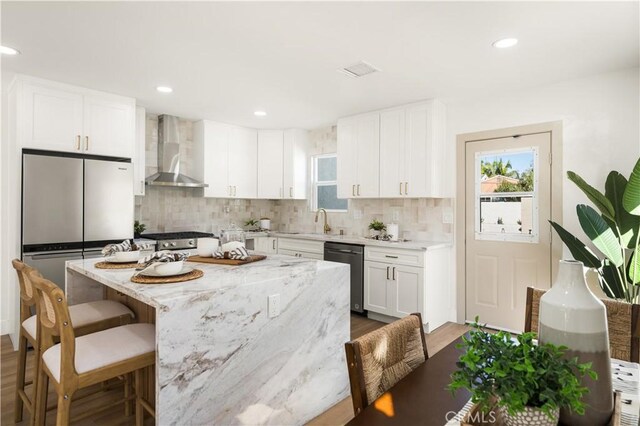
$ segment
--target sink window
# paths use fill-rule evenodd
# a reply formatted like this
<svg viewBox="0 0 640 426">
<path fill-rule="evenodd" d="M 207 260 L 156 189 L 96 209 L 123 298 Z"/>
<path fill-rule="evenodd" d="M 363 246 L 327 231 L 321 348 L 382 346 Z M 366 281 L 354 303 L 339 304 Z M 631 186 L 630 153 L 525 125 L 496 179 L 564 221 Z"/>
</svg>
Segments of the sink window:
<svg viewBox="0 0 640 426">
<path fill-rule="evenodd" d="M 343 212 L 347 212 L 348 202 L 346 199 L 341 199 L 337 198 L 337 155 L 334 153 L 314 156 L 312 159 L 313 205 L 313 211 L 323 208 L 328 211 Z"/>
</svg>

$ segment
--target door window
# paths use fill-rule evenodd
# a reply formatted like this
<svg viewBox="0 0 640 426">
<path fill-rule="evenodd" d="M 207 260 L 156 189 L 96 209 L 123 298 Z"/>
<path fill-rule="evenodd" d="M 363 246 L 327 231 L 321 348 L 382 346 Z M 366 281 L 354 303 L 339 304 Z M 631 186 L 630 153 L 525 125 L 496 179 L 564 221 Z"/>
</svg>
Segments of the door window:
<svg viewBox="0 0 640 426">
<path fill-rule="evenodd" d="M 477 152 L 475 156 L 475 216 L 476 220 L 475 235 L 477 240 L 487 240 L 537 243 L 539 231 L 538 216 L 538 192 L 537 173 L 539 160 L 537 146 L 524 149 Z"/>
</svg>

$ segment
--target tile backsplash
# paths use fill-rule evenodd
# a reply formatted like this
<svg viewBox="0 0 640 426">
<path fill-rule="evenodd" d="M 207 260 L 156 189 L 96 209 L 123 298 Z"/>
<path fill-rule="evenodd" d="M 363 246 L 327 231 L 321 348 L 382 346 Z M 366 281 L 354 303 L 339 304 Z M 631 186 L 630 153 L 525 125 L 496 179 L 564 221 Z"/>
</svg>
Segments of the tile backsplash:
<svg viewBox="0 0 640 426">
<path fill-rule="evenodd" d="M 310 202 L 302 200 L 250 200 L 203 198 L 203 189 L 187 188 L 147 187 L 145 197 L 136 197 L 135 217 L 147 226 L 148 232 L 165 232 L 187 230 L 215 232 L 232 222 L 241 225 L 248 219 L 266 217 L 272 219 L 272 229 L 288 232 L 322 232 L 322 219 L 315 223 L 315 212 L 311 211 Z M 443 224 L 443 214 L 453 211 L 453 199 L 356 199 L 349 202 L 348 213 L 329 213 L 329 223 L 335 233 L 342 231 L 347 235 L 368 235 L 367 226 L 375 217 L 386 223 L 399 222 L 401 236 L 410 239 L 448 240 L 452 238 L 452 224 Z M 336 152 L 337 140 L 336 125 L 310 131 L 311 155 Z M 157 171 L 157 115 L 147 114 L 146 132 L 146 171 L 149 176 Z M 189 175 L 192 147 L 192 122 L 183 119 L 180 124 L 181 142 L 182 172 Z"/>
</svg>

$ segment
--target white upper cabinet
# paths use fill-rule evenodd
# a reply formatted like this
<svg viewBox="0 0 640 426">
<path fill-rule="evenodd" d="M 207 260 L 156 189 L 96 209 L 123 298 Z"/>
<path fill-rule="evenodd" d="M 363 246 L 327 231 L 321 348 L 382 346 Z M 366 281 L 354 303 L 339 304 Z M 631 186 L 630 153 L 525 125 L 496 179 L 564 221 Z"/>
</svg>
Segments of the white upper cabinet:
<svg viewBox="0 0 640 426">
<path fill-rule="evenodd" d="M 258 130 L 258 154 L 257 158 L 258 162 L 257 171 L 257 197 L 263 199 L 278 199 L 283 198 L 284 144 L 284 132 L 281 130 Z"/>
<path fill-rule="evenodd" d="M 307 195 L 307 187 L 309 143 L 308 132 L 304 130 L 296 129 L 292 129 L 284 131 L 283 170 L 283 199 L 306 199 Z"/>
<path fill-rule="evenodd" d="M 338 198 L 378 198 L 380 193 L 379 182 L 380 162 L 380 113 L 370 113 L 344 119 L 338 121 Z"/>
<path fill-rule="evenodd" d="M 234 127 L 232 142 L 229 147 L 229 184 L 232 188 L 232 195 L 234 198 L 253 199 L 257 198 L 257 132 L 256 130 L 239 127 Z"/>
<path fill-rule="evenodd" d="M 105 96 L 89 95 L 84 97 L 84 125 L 83 130 L 84 138 L 83 142 L 84 152 L 99 155 L 132 157 L 135 143 L 135 102 L 125 102 L 121 99 L 115 99 Z"/>
<path fill-rule="evenodd" d="M 145 196 L 145 182 L 146 152 L 145 148 L 146 136 L 146 112 L 144 108 L 140 107 L 136 107 L 135 126 L 135 145 L 134 154 L 132 160 L 133 165 L 134 195 L 141 196 Z"/>
<path fill-rule="evenodd" d="M 135 144 L 135 103 L 134 99 L 25 76 L 18 76 L 11 89 L 17 90 L 19 141 L 21 147 L 55 151 L 73 152 L 131 158 L 134 154 Z"/>
<path fill-rule="evenodd" d="M 434 100 L 422 102 L 338 120 L 338 195 L 342 198 L 374 197 L 389 198 L 410 198 L 431 197 L 435 198 L 447 196 L 443 180 L 446 155 L 445 145 L 446 139 L 445 107 L 441 102 Z M 377 177 L 379 184 L 378 188 L 372 183 Z"/>
<path fill-rule="evenodd" d="M 254 130 L 206 120 L 194 123 L 194 157 L 199 160 L 194 164 L 194 177 L 210 185 L 204 189 L 204 197 L 229 198 L 257 198 L 257 132 Z"/>
</svg>

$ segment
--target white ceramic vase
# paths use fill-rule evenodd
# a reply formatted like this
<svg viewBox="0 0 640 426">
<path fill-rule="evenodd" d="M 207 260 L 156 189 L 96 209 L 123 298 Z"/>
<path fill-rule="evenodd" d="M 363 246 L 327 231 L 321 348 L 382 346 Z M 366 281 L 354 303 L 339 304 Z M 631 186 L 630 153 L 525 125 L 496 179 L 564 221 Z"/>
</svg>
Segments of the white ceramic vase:
<svg viewBox="0 0 640 426">
<path fill-rule="evenodd" d="M 589 392 L 583 399 L 586 405 L 586 412 L 584 416 L 572 414 L 567 410 L 561 410 L 560 417 L 561 423 L 579 426 L 585 425 L 594 426 L 607 424 L 613 411 L 613 400 L 607 319 L 605 306 L 589 289 L 586 282 L 582 262 L 571 260 L 561 260 L 557 279 L 550 290 L 545 293 L 540 300 L 539 323 L 539 339 L 541 343 L 551 343 L 568 347 L 565 357 L 570 358 L 577 357 L 580 363 L 591 362 L 599 378 L 595 381 L 587 376 L 582 379 L 582 384 L 588 388 Z"/>
</svg>

